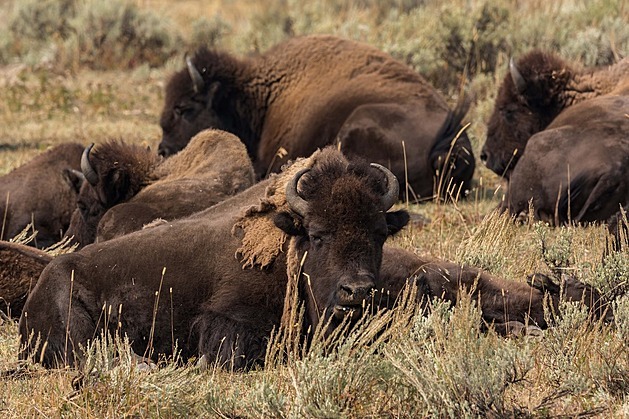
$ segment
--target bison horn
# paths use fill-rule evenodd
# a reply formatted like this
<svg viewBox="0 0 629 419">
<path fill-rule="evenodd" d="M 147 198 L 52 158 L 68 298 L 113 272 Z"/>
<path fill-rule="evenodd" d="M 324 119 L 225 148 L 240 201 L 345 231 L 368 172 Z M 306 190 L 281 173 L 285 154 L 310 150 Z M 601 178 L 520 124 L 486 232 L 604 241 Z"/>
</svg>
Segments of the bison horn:
<svg viewBox="0 0 629 419">
<path fill-rule="evenodd" d="M 185 60 L 190 77 L 193 83 L 193 88 L 195 93 L 198 93 L 204 86 L 204 81 L 201 75 L 193 63 L 190 57 L 186 56 Z"/>
<path fill-rule="evenodd" d="M 308 209 L 308 205 L 307 201 L 302 198 L 297 191 L 297 188 L 300 178 L 311 169 L 306 168 L 299 171 L 286 186 L 286 201 L 291 210 L 303 217 Z"/>
<path fill-rule="evenodd" d="M 94 187 L 98 182 L 98 176 L 96 172 L 92 166 L 89 159 L 89 155 L 95 143 L 93 143 L 84 149 L 81 159 L 81 169 L 84 176 L 87 181 Z"/>
<path fill-rule="evenodd" d="M 383 210 L 386 211 L 392 207 L 398 200 L 399 196 L 399 184 L 397 179 L 395 175 L 389 170 L 383 166 L 379 164 L 375 163 L 371 163 L 371 166 L 382 171 L 386 178 L 388 187 L 387 192 L 383 196 L 381 200 Z"/>
<path fill-rule="evenodd" d="M 526 88 L 526 82 L 517 67 L 512 57 L 509 63 L 509 69 L 512 80 L 518 92 L 518 93 L 522 94 Z"/>
</svg>

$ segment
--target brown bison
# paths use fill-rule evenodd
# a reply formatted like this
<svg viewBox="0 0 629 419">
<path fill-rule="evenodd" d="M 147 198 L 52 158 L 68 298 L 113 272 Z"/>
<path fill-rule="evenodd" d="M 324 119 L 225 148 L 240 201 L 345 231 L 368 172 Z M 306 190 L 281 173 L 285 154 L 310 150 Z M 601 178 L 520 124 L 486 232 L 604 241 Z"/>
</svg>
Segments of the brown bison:
<svg viewBox="0 0 629 419">
<path fill-rule="evenodd" d="M 269 335 L 281 322 L 288 278 L 298 278 L 299 297 L 305 304 L 307 326 L 315 326 L 321 321 L 330 321 L 330 327 L 335 327 L 347 316 L 359 316 L 365 301 L 379 284 L 379 271 L 384 240 L 407 224 L 408 214 L 404 211 L 386 212 L 398 198 L 399 186 L 395 176 L 382 166 L 347 160 L 337 149 L 327 148 L 306 159 L 300 160 L 283 172 L 197 215 L 170 223 L 164 223 L 111 240 L 93 244 L 77 252 L 56 258 L 45 269 L 26 303 L 19 325 L 22 346 L 21 359 L 31 356 L 47 365 L 76 364 L 79 348 L 105 329 L 128 336 L 136 353 L 150 355 L 171 354 L 176 344 L 184 357 L 198 354 L 222 364 L 231 362 L 235 368 L 243 368 L 263 361 Z M 43 345 L 36 345 L 39 336 Z"/>
<path fill-rule="evenodd" d="M 518 59 L 517 64 L 512 60 L 509 66 L 510 70 L 499 89 L 493 113 L 488 121 L 486 141 L 481 154 L 481 159 L 489 169 L 508 179 L 518 160 L 528 151 L 527 144 L 533 135 L 547 128 L 560 113 L 574 105 L 602 95 L 629 95 L 629 57 L 605 69 L 582 69 L 567 63 L 556 55 L 534 50 Z M 580 121 L 575 127 L 582 126 Z M 584 120 L 591 119 L 588 115 Z"/>
<path fill-rule="evenodd" d="M 526 151 L 511 174 L 506 198 L 502 204 L 514 215 L 527 212 L 531 203 L 535 218 L 556 225 L 571 222 L 588 222 L 605 221 L 618 212 L 620 207 L 629 205 L 629 107 L 629 96 L 605 95 L 571 106 L 562 112 L 545 130 L 534 135 L 527 144 Z"/>
<path fill-rule="evenodd" d="M 98 241 L 106 240 L 138 230 L 155 219 L 175 220 L 207 208 L 251 186 L 254 180 L 253 169 L 244 147 L 238 138 L 226 132 L 217 130 L 205 130 L 196 135 L 185 150 L 170 158 L 165 160 L 145 148 L 114 141 L 84 149 L 81 166 L 86 179 L 77 198 L 77 206 L 66 235 L 82 246 Z"/>
<path fill-rule="evenodd" d="M 254 164 L 256 175 L 261 178 L 272 172 L 277 172 L 288 159 L 309 155 L 325 145 L 337 144 L 346 155 L 356 154 L 389 168 L 403 182 L 406 178 L 413 195 L 422 199 L 432 198 L 437 190 L 444 194 L 449 190 L 469 189 L 475 165 L 470 141 L 460 125 L 467 106 L 462 104 L 452 113 L 441 95 L 412 69 L 383 52 L 366 44 L 324 35 L 291 38 L 259 56 L 248 58 L 237 58 L 225 52 L 200 49 L 192 59 L 188 58 L 186 68 L 174 74 L 167 83 L 165 101 L 160 122 L 164 134 L 158 149 L 161 155 L 170 155 L 185 147 L 191 137 L 203 128 L 214 127 L 234 133 L 243 141 Z M 404 184 L 401 192 L 407 192 Z"/>
<path fill-rule="evenodd" d="M 80 160 L 83 146 L 75 143 L 65 143 L 52 148 L 0 178 L 0 222 L 1 230 L 0 239 L 8 240 L 16 236 L 31 223 L 37 234 L 33 243 L 36 247 L 43 248 L 60 241 L 69 225 L 72 212 L 76 205 L 76 196 L 82 181 L 80 171 Z"/>
<path fill-rule="evenodd" d="M 410 279 L 417 287 L 417 299 L 425 304 L 437 298 L 456 304 L 462 291 L 470 294 L 472 299 L 478 302 L 483 322 L 483 327 L 493 327 L 498 333 L 506 335 L 525 333 L 532 328 L 548 328 L 547 318 L 552 318 L 552 314 L 545 316 L 545 295 L 549 294 L 552 311 L 557 314 L 560 300 L 582 302 L 589 308 L 592 318 L 613 321 L 613 311 L 610 305 L 596 289 L 571 277 L 562 278 L 561 285 L 555 283 L 548 276 L 541 274 L 531 275 L 526 283 L 505 280 L 489 274 L 477 268 L 463 266 L 450 262 L 418 256 L 408 251 L 385 246 L 380 274 L 381 286 L 395 296 L 405 284 L 404 279 Z"/>
<path fill-rule="evenodd" d="M 0 310 L 12 317 L 19 317 L 29 292 L 35 285 L 41 273 L 48 263 L 52 260 L 52 256 L 41 250 L 28 246 L 12 242 L 0 241 Z"/>
</svg>

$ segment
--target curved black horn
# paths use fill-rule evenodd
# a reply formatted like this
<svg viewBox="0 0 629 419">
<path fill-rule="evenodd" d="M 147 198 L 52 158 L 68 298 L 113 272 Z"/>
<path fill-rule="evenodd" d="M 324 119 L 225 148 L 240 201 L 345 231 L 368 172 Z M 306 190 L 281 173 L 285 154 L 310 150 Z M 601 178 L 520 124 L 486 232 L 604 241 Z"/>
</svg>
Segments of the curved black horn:
<svg viewBox="0 0 629 419">
<path fill-rule="evenodd" d="M 511 77 L 516 88 L 519 93 L 523 93 L 526 88 L 526 82 L 517 67 L 512 56 L 509 63 L 509 69 Z"/>
<path fill-rule="evenodd" d="M 398 201 L 399 197 L 399 184 L 397 179 L 395 175 L 389 170 L 383 166 L 379 164 L 375 163 L 371 163 L 371 166 L 382 171 L 386 178 L 387 182 L 388 188 L 387 192 L 383 195 L 381 200 L 383 212 L 389 209 Z"/>
<path fill-rule="evenodd" d="M 95 186 L 98 182 L 98 176 L 96 172 L 92 166 L 89 159 L 89 155 L 94 145 L 94 143 L 85 148 L 82 154 L 81 160 L 81 164 L 80 164 L 82 172 L 85 178 L 91 185 Z"/>
<path fill-rule="evenodd" d="M 194 92 L 197 93 L 204 87 L 204 81 L 201 75 L 193 63 L 189 56 L 186 56 L 185 60 L 188 71 L 191 79 L 193 83 Z"/>
<path fill-rule="evenodd" d="M 286 186 L 286 201 L 291 210 L 303 217 L 308 209 L 308 205 L 307 201 L 302 198 L 298 193 L 297 188 L 300 178 L 311 169 L 306 168 L 299 171 Z"/>
</svg>

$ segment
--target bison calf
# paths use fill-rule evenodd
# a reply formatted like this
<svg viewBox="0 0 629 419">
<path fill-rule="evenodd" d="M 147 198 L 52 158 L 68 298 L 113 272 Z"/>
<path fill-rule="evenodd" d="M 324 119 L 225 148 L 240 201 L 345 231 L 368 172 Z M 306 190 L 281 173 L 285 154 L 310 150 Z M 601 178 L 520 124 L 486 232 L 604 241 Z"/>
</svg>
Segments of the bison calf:
<svg viewBox="0 0 629 419">
<path fill-rule="evenodd" d="M 557 313 L 560 300 L 581 302 L 587 306 L 594 319 L 604 318 L 607 322 L 614 320 L 611 306 L 596 289 L 573 278 L 564 278 L 561 285 L 555 283 L 549 277 L 542 274 L 531 275 L 526 283 L 505 280 L 489 274 L 477 268 L 464 266 L 450 262 L 429 258 L 421 257 L 409 251 L 384 246 L 383 261 L 380 273 L 382 286 L 394 297 L 406 283 L 405 279 L 414 283 L 418 288 L 417 300 L 426 305 L 435 297 L 456 304 L 462 292 L 470 293 L 472 299 L 478 302 L 483 322 L 483 327 L 492 327 L 500 334 L 519 334 L 529 325 L 544 329 L 549 326 L 546 320 L 544 297 L 548 294 L 552 312 Z"/>
</svg>

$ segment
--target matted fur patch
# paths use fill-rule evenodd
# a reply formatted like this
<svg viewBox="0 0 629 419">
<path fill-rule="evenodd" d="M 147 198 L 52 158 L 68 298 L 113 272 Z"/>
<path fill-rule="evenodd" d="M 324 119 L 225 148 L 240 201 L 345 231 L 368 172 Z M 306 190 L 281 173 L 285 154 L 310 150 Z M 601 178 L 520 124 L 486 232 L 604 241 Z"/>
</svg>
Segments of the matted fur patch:
<svg viewBox="0 0 629 419">
<path fill-rule="evenodd" d="M 272 181 L 265 192 L 265 196 L 258 205 L 248 208 L 235 224 L 232 229 L 232 235 L 241 238 L 241 245 L 236 252 L 236 256 L 242 264 L 243 269 L 257 267 L 263 269 L 269 266 L 281 252 L 287 236 L 283 231 L 276 227 L 273 221 L 273 216 L 278 213 L 289 210 L 285 195 L 286 183 L 290 181 L 297 172 L 304 168 L 312 167 L 320 151 L 316 151 L 310 157 L 298 159 L 292 164 L 284 168 L 282 172 L 272 177 Z"/>
</svg>

